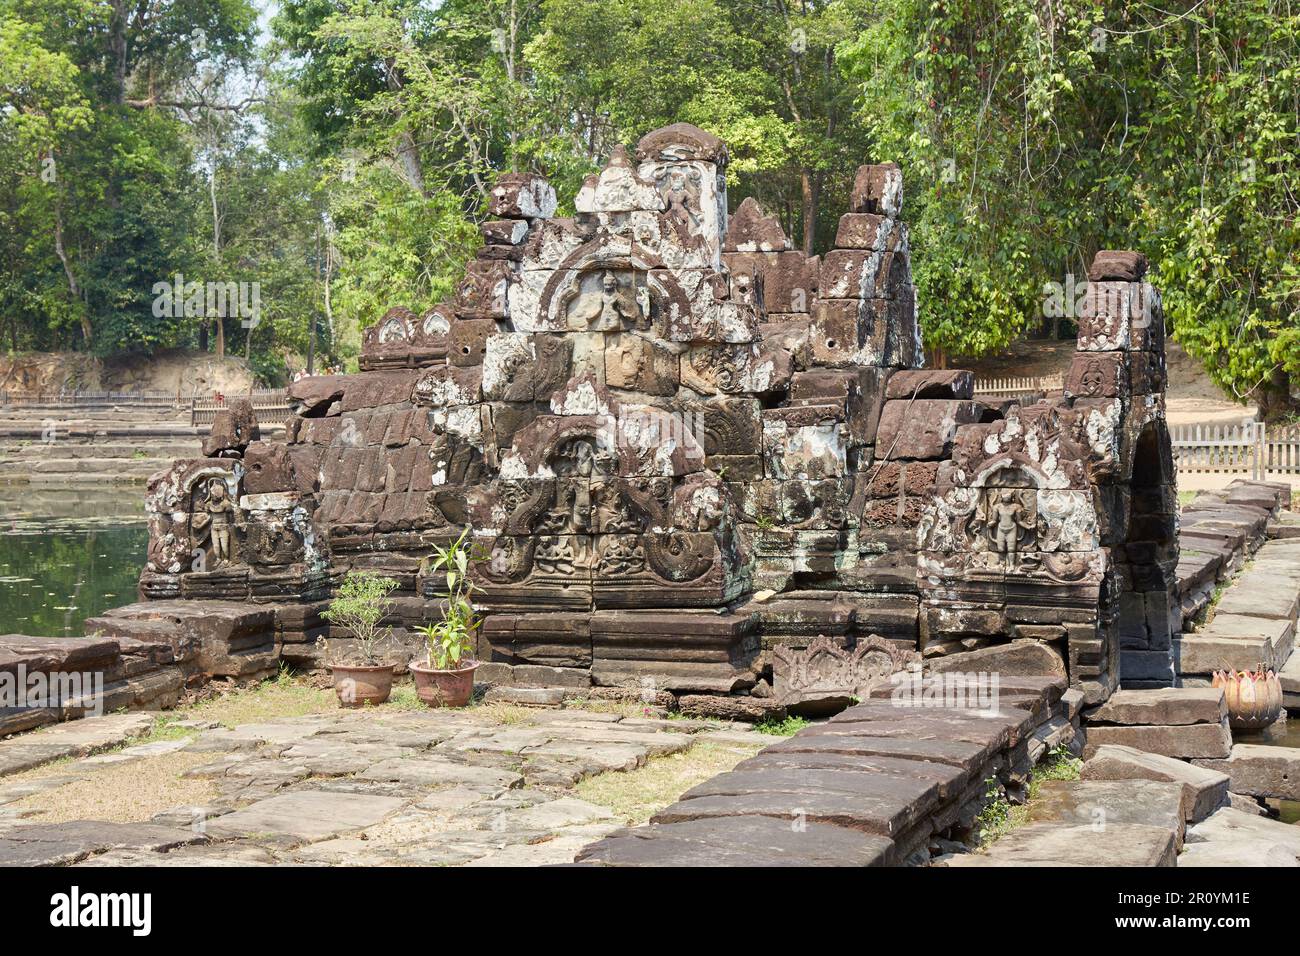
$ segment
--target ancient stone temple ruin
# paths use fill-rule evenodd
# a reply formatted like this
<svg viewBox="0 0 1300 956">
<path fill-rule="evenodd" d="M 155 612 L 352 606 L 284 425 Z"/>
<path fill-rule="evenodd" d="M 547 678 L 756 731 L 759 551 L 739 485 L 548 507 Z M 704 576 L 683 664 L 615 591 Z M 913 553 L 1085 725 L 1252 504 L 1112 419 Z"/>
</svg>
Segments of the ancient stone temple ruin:
<svg viewBox="0 0 1300 956">
<path fill-rule="evenodd" d="M 751 198 L 728 215 L 725 144 L 684 123 L 650 133 L 582 185 L 572 218 L 557 218 L 555 191 L 537 175 L 503 175 L 494 189 L 483 244 L 452 298 L 421 315 L 396 307 L 366 333 L 359 374 L 308 378 L 291 386 L 294 409 L 283 443 L 261 440 L 247 407 L 221 417 L 200 460 L 180 461 L 149 485 L 150 547 L 138 604 L 103 616 L 97 626 L 127 634 L 145 627 L 198 635 L 206 672 L 249 676 L 284 661 L 318 664 L 317 637 L 347 644 L 320 616 L 332 589 L 349 569 L 372 569 L 398 579 L 393 660 L 404 664 L 418 644 L 409 629 L 436 616 L 441 578 L 428 570 L 432 549 L 470 525 L 486 556 L 473 570 L 485 619 L 479 639 L 480 679 L 519 686 L 588 686 L 676 696 L 702 713 L 750 715 L 827 697 L 849 699 L 862 684 L 924 658 L 933 668 L 1065 676 L 1095 704 L 1124 682 L 1169 683 L 1177 508 L 1164 412 L 1163 318 L 1140 255 L 1099 253 L 1064 394 L 1037 401 L 975 400 L 970 372 L 924 369 L 900 170 L 891 164 L 860 168 L 831 252 L 805 257 Z"/>
</svg>

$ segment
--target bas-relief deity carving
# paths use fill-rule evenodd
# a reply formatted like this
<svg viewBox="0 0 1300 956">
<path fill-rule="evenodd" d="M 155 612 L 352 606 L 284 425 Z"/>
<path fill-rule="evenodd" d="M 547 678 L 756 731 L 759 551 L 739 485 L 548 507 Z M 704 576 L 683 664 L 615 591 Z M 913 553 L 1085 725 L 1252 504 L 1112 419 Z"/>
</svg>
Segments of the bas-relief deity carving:
<svg viewBox="0 0 1300 956">
<path fill-rule="evenodd" d="M 1022 490 L 1006 488 L 986 489 L 981 511 L 972 523 L 973 529 L 982 533 L 994 552 L 1006 557 L 1009 564 L 1013 563 L 1016 553 L 1031 548 L 1036 539 L 1037 518 L 1031 501 Z"/>
<path fill-rule="evenodd" d="M 580 277 L 579 286 L 582 290 L 569 306 L 567 314 L 569 327 L 604 332 L 613 332 L 628 329 L 643 330 L 649 328 L 649 293 L 645 283 L 637 284 L 635 273 L 629 280 L 622 280 L 615 271 L 606 268 L 597 275 L 594 271 Z"/>
<path fill-rule="evenodd" d="M 240 516 L 239 509 L 231 500 L 225 479 L 213 476 L 203 483 L 203 490 L 196 503 L 197 510 L 193 512 L 190 520 L 191 542 L 196 554 L 206 545 L 210 559 L 204 562 L 207 570 L 218 570 L 236 562 L 235 528 Z"/>
</svg>

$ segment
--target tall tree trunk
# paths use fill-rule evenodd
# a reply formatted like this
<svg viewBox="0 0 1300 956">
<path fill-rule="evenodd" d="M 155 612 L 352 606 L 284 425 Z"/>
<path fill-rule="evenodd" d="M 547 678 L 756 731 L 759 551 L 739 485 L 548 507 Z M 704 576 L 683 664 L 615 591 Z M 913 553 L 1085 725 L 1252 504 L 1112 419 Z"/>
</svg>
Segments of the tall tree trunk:
<svg viewBox="0 0 1300 956">
<path fill-rule="evenodd" d="M 64 246 L 63 237 L 63 224 L 61 204 L 56 202 L 55 214 L 54 247 L 66 276 L 74 306 L 80 311 L 80 324 L 85 346 L 89 349 L 92 342 L 93 331 L 86 310 L 86 304 L 82 299 L 81 292 Z"/>
<path fill-rule="evenodd" d="M 409 129 L 399 133 L 396 157 L 407 182 L 420 196 L 427 198 L 428 194 L 425 185 L 419 149 Z M 397 92 L 403 87 L 397 72 L 394 58 L 387 58 L 385 62 L 385 71 L 386 83 L 390 91 Z"/>
<path fill-rule="evenodd" d="M 113 80 L 112 97 L 115 105 L 122 105 L 125 101 L 125 87 L 127 71 L 128 25 L 127 0 L 112 0 L 109 27 L 109 45 L 110 69 Z"/>
<path fill-rule="evenodd" d="M 810 169 L 804 168 L 801 172 L 803 239 L 803 253 L 807 256 L 813 255 L 816 233 L 817 204 L 820 190 L 820 180 Z"/>
</svg>

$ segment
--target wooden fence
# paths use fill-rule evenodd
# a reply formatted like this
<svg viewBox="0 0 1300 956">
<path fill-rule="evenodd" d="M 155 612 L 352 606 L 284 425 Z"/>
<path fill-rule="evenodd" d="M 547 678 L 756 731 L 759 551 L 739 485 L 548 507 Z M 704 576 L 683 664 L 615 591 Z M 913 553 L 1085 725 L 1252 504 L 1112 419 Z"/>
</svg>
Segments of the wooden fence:
<svg viewBox="0 0 1300 956">
<path fill-rule="evenodd" d="M 189 403 L 189 397 L 179 393 L 140 390 L 142 391 L 77 391 L 0 393 L 0 405 L 19 407 L 53 405 L 77 408 L 95 408 L 122 405 L 139 407 L 172 408 L 182 408 Z"/>
<path fill-rule="evenodd" d="M 287 390 L 281 389 L 256 389 L 252 391 L 229 395 L 212 395 L 201 397 L 195 396 L 191 401 L 191 426 L 212 425 L 217 410 L 226 406 L 228 402 L 237 398 L 250 398 L 259 423 L 268 425 L 285 423 L 290 414 Z"/>
<path fill-rule="evenodd" d="M 1044 376 L 1028 377 L 998 377 L 977 379 L 975 383 L 975 394 L 980 395 L 1012 396 L 1063 390 L 1064 385 L 1063 376 L 1058 373 Z"/>
<path fill-rule="evenodd" d="M 1237 425 L 1186 425 L 1170 427 L 1171 441 L 1180 472 L 1192 474 L 1234 474 L 1249 475 L 1252 479 L 1261 480 L 1270 475 L 1300 475 L 1300 426 L 1268 426 L 1263 423 L 1247 420 Z"/>
</svg>

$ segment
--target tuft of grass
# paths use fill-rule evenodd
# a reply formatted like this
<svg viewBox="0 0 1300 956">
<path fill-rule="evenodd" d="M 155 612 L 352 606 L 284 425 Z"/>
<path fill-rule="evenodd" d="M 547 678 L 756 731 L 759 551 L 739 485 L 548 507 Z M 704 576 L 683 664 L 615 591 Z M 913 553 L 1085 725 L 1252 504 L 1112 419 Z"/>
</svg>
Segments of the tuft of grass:
<svg viewBox="0 0 1300 956">
<path fill-rule="evenodd" d="M 811 722 L 805 718 L 797 716 L 788 716 L 779 720 L 769 717 L 755 723 L 752 728 L 758 732 L 775 736 L 790 737 L 809 726 Z"/>
<path fill-rule="evenodd" d="M 758 752 L 759 747 L 723 746 L 706 742 L 698 742 L 685 751 L 649 759 L 643 766 L 631 771 L 603 773 L 581 781 L 575 789 L 578 798 L 607 808 L 628 825 L 643 825 L 658 811 L 678 800 L 683 793 L 695 786 L 731 769 L 742 760 Z"/>
<path fill-rule="evenodd" d="M 1048 752 L 1047 757 L 1031 770 L 1027 801 L 1017 806 L 1008 799 L 995 778 L 986 779 L 986 804 L 976 819 L 975 829 L 978 846 L 982 848 L 1028 821 L 1031 805 L 1037 797 L 1041 783 L 1048 780 L 1074 781 L 1079 779 L 1083 761 L 1071 754 L 1067 746 L 1061 745 Z"/>
</svg>

